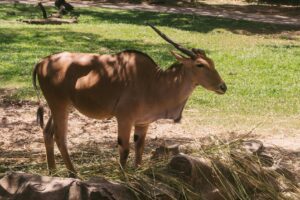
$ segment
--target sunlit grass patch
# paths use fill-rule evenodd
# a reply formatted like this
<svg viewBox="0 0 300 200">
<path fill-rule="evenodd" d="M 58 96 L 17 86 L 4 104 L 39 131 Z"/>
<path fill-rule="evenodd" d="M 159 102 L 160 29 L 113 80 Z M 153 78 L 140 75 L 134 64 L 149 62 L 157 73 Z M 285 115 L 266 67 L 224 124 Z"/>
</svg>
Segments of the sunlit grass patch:
<svg viewBox="0 0 300 200">
<path fill-rule="evenodd" d="M 164 32 L 176 41 L 190 48 L 199 47 L 207 50 L 209 56 L 214 59 L 216 67 L 228 86 L 228 92 L 223 96 L 219 96 L 207 91 L 200 87 L 195 91 L 188 103 L 188 108 L 195 108 L 202 112 L 219 115 L 220 114 L 263 115 L 269 114 L 283 116 L 298 115 L 300 108 L 299 90 L 300 62 L 300 41 L 297 35 L 297 28 L 293 27 L 270 24 L 198 16 L 134 11 L 124 11 L 96 8 L 77 8 L 77 12 L 80 13 L 79 24 L 65 25 L 47 25 L 43 26 L 33 25 L 27 25 L 17 21 L 17 19 L 42 17 L 39 9 L 31 5 L 15 4 L 1 4 L 0 15 L 1 22 L 0 29 L 0 76 L 2 88 L 11 88 L 16 87 L 20 88 L 19 94 L 13 95 L 17 98 L 34 98 L 34 93 L 30 91 L 31 83 L 31 71 L 35 63 L 47 55 L 63 51 L 105 53 L 113 54 L 126 49 L 134 49 L 142 51 L 150 55 L 162 68 L 166 68 L 175 61 L 169 51 L 174 49 L 153 32 L 150 28 L 146 26 L 146 22 L 150 22 L 156 25 Z M 288 35 L 293 35 L 293 37 L 282 37 L 281 34 Z"/>
</svg>

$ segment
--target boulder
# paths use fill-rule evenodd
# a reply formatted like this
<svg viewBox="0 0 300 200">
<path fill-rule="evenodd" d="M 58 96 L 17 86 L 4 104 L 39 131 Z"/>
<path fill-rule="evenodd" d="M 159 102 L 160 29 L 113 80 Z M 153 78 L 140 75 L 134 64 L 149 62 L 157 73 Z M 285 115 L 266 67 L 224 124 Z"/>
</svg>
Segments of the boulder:
<svg viewBox="0 0 300 200">
<path fill-rule="evenodd" d="M 57 199 L 66 200 L 94 200 L 98 199 L 115 200 L 126 200 L 130 199 L 134 200 L 136 197 L 128 188 L 118 183 L 110 182 L 103 178 L 94 178 L 87 181 L 80 181 L 79 179 L 54 177 L 42 176 L 30 174 L 19 172 L 15 172 L 5 175 L 0 181 L 0 200 L 10 200 L 14 199 L 23 200 L 34 200 L 38 199 L 49 200 Z"/>
</svg>

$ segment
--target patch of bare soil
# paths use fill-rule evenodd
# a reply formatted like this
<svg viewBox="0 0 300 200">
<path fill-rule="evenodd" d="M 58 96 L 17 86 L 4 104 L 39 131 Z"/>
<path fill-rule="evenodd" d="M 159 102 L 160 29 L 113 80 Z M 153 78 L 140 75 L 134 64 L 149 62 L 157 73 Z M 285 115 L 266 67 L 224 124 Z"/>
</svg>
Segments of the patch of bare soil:
<svg viewBox="0 0 300 200">
<path fill-rule="evenodd" d="M 26 101 L 14 102 L 6 100 L 0 98 L 0 174 L 10 170 L 16 171 L 20 170 L 34 173 L 47 174 L 47 168 L 45 158 L 45 150 L 43 140 L 42 131 L 36 122 L 36 114 L 37 106 L 35 102 Z M 118 165 L 117 134 L 117 127 L 115 119 L 98 120 L 90 119 L 73 110 L 70 112 L 68 132 L 68 144 L 72 159 L 75 165 L 83 177 L 89 177 L 94 174 L 110 175 L 111 170 L 116 170 Z M 237 133 L 227 132 L 200 125 L 192 129 L 187 129 L 185 123 L 192 119 L 186 119 L 180 124 L 175 124 L 171 121 L 167 120 L 161 120 L 156 122 L 151 125 L 147 137 L 144 161 L 149 162 L 153 150 L 162 145 L 171 145 L 175 144 L 198 147 L 213 141 L 215 136 L 229 139 L 237 136 Z M 280 134 L 265 138 L 264 141 L 271 140 L 270 144 L 274 144 L 278 146 L 274 152 L 282 160 L 292 166 L 292 170 L 300 174 L 300 144 L 295 141 L 295 137 L 299 140 L 300 136 L 280 138 Z M 132 148 L 129 161 L 129 166 L 133 166 L 133 150 Z M 58 151 L 56 149 L 56 155 L 59 165 L 63 165 Z M 45 114 L 45 120 L 47 120 L 49 115 L 49 110 Z M 293 145 L 292 149 L 285 148 Z M 112 164 L 108 166 L 107 163 Z M 195 132 L 190 130 L 196 130 Z"/>
<path fill-rule="evenodd" d="M 10 169 L 36 172 L 43 173 L 47 173 L 47 169 L 45 159 L 45 151 L 43 137 L 41 128 L 37 125 L 36 118 L 36 114 L 37 106 L 35 102 L 25 101 L 16 102 L 0 99 L 0 173 L 3 173 Z M 89 119 L 74 110 L 70 112 L 68 131 L 68 146 L 72 159 L 77 166 L 91 161 L 96 162 L 102 159 L 110 159 L 114 164 L 115 169 L 118 165 L 117 134 L 117 127 L 115 119 L 100 120 Z M 148 135 L 149 141 L 145 152 L 150 156 L 151 150 L 163 143 L 169 144 L 170 143 L 183 144 L 192 141 L 184 136 L 184 131 L 179 127 L 174 127 L 171 123 L 162 121 L 152 125 Z M 182 133 L 181 137 L 171 137 L 174 132 Z M 46 110 L 44 118 L 46 121 L 49 115 L 49 111 L 45 105 Z M 57 157 L 61 156 L 56 148 Z M 130 155 L 133 157 L 133 153 Z"/>
<path fill-rule="evenodd" d="M 300 16 L 299 12 L 300 8 L 296 6 L 291 7 L 277 6 L 251 5 L 246 5 L 232 4 L 228 5 L 224 4 L 213 5 L 202 3 L 198 6 L 191 6 L 190 4 L 178 6 L 171 5 L 149 4 L 143 3 L 139 4 L 135 4 L 127 3 L 127 1 L 103 0 L 92 0 L 88 1 L 76 0 L 71 1 L 67 1 L 76 7 L 86 7 L 93 6 L 107 8 L 126 10 L 130 10 L 147 11 L 153 12 L 189 14 L 205 16 L 211 16 L 223 18 L 261 22 L 274 24 L 291 25 L 296 27 L 300 27 Z M 30 4 L 37 4 L 38 2 L 42 2 L 46 5 L 53 5 L 53 1 L 45 0 L 41 1 L 33 0 L 18 0 L 17 2 L 21 3 Z M 5 3 L 9 2 L 9 0 L 0 0 L 0 2 Z"/>
</svg>

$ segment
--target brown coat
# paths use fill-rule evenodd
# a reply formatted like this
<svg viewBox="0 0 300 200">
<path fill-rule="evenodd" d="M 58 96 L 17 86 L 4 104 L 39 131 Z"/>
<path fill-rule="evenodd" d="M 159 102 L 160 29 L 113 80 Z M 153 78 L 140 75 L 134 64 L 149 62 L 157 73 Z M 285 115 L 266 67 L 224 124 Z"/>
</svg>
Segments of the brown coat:
<svg viewBox="0 0 300 200">
<path fill-rule="evenodd" d="M 172 55 L 179 61 L 163 71 L 147 54 L 133 50 L 127 50 L 114 55 L 105 55 L 65 52 L 48 56 L 36 65 L 33 74 L 33 85 L 37 90 L 36 77 L 38 77 L 39 85 L 51 111 L 51 115 L 44 129 L 43 125 L 42 108 L 38 108 L 38 114 L 44 134 L 48 166 L 50 171 L 55 169 L 54 150 L 54 138 L 67 167 L 74 176 L 75 170 L 69 156 L 66 143 L 66 136 L 69 107 L 74 107 L 83 114 L 91 118 L 100 119 L 116 117 L 118 124 L 118 140 L 121 166 L 125 166 L 129 151 L 129 140 L 131 129 L 135 126 L 134 135 L 136 160 L 135 165 L 141 164 L 145 138 L 149 124 L 158 119 L 164 118 L 173 119 L 176 123 L 180 120 L 183 108 L 196 86 L 200 85 L 219 94 L 225 94 L 227 87 L 215 68 L 213 61 L 207 57 L 204 51 L 199 49 L 188 50 L 174 42 L 156 28 L 150 25 L 159 35 L 189 57 L 187 58 L 172 51 Z"/>
</svg>

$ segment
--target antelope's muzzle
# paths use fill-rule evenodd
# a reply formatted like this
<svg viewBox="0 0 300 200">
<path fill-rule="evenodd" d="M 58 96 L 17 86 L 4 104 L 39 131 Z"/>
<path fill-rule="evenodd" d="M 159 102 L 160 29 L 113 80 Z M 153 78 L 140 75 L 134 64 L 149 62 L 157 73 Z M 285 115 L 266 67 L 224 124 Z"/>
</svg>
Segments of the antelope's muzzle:
<svg viewBox="0 0 300 200">
<path fill-rule="evenodd" d="M 227 87 L 225 83 L 223 83 L 219 85 L 219 88 L 216 92 L 219 94 L 225 94 L 226 90 L 227 92 Z"/>
</svg>

